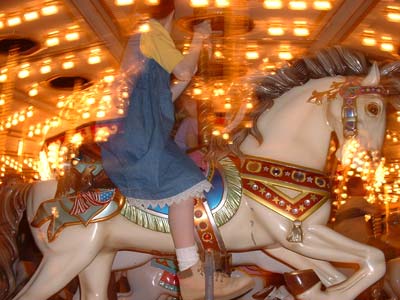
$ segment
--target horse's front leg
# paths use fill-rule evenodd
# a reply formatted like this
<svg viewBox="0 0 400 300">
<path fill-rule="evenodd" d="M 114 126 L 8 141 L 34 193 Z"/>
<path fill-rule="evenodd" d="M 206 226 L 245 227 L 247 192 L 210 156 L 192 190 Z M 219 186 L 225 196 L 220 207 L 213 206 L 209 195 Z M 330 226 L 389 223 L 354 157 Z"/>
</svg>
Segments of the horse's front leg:
<svg viewBox="0 0 400 300">
<path fill-rule="evenodd" d="M 322 292 L 317 285 L 312 289 L 301 294 L 298 298 L 304 300 L 335 300 L 339 299 L 346 300 L 353 300 L 358 295 L 382 277 L 386 271 L 384 254 L 379 250 L 370 246 L 359 243 L 339 234 L 326 226 L 317 224 L 309 224 L 303 228 L 304 238 L 302 243 L 291 243 L 284 240 L 283 246 L 291 250 L 307 257 L 321 260 L 348 263 L 357 263 L 360 267 L 355 273 L 346 280 L 336 285 L 329 287 Z"/>
<path fill-rule="evenodd" d="M 81 250 L 79 251 L 67 251 L 64 253 L 60 253 L 44 256 L 41 263 L 33 276 L 21 291 L 13 300 L 46 300 L 56 293 L 68 284 L 82 269 L 86 265 L 94 258 L 95 254 Z"/>
<path fill-rule="evenodd" d="M 347 277 L 336 269 L 332 264 L 326 261 L 313 259 L 302 255 L 290 250 L 283 247 L 277 247 L 279 248 L 265 249 L 264 251 L 273 257 L 285 262 L 289 265 L 298 270 L 313 269 L 321 280 L 324 285 L 328 287 L 332 285 L 337 284 L 345 280 Z"/>
</svg>

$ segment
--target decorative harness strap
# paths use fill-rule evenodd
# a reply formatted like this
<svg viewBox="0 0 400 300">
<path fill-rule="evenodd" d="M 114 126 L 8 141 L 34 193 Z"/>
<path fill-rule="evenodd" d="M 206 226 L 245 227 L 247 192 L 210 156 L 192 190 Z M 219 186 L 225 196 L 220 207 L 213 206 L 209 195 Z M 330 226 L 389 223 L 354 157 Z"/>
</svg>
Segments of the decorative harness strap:
<svg viewBox="0 0 400 300">
<path fill-rule="evenodd" d="M 291 232 L 288 240 L 294 242 L 301 242 L 302 236 L 293 236 L 301 233 L 301 222 L 309 216 L 330 199 L 330 187 L 326 175 L 320 172 L 291 164 L 274 161 L 256 157 L 246 156 L 241 172 L 244 194 L 261 204 L 292 221 L 297 232 Z"/>
<path fill-rule="evenodd" d="M 390 91 L 381 86 L 362 86 L 358 79 L 353 79 L 345 83 L 340 87 L 339 92 L 340 96 L 343 98 L 342 115 L 343 130 L 343 134 L 345 138 L 349 138 L 353 137 L 357 135 L 357 98 L 361 95 L 375 94 L 383 96 L 389 95 Z"/>
<path fill-rule="evenodd" d="M 200 240 L 205 250 L 210 249 L 219 252 L 225 252 L 226 249 L 218 228 L 215 222 L 210 209 L 205 199 L 201 198 L 196 198 L 194 208 L 194 224 Z"/>
</svg>

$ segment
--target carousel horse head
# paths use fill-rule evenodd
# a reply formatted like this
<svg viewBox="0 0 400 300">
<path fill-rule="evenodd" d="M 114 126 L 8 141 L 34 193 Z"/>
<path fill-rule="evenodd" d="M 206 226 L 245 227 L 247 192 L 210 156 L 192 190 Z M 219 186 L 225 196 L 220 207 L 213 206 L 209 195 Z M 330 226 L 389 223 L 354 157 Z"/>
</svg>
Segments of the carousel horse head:
<svg viewBox="0 0 400 300">
<path fill-rule="evenodd" d="M 371 68 L 369 74 L 362 80 L 355 78 L 348 78 L 345 82 L 339 83 L 334 82 L 332 91 L 336 89 L 336 98 L 341 98 L 341 101 L 332 101 L 329 97 L 325 104 L 326 116 L 328 124 L 336 134 L 339 142 L 339 148 L 335 155 L 342 163 L 345 146 L 355 140 L 361 149 L 367 149 L 375 159 L 383 144 L 386 116 L 384 99 L 383 98 L 388 92 L 384 87 L 379 85 L 380 75 L 377 65 L 374 63 Z"/>
<path fill-rule="evenodd" d="M 276 160 L 284 161 L 316 169 L 322 170 L 325 166 L 332 130 L 339 140 L 336 155 L 341 162 L 344 149 L 353 142 L 357 142 L 359 149 L 365 150 L 373 159 L 377 158 L 385 136 L 385 97 L 394 92 L 387 86 L 380 85 L 380 76 L 384 75 L 386 81 L 390 74 L 382 71 L 389 68 L 385 66 L 378 68 L 376 63 L 370 64 L 353 53 L 338 48 L 334 48 L 320 53 L 318 57 L 305 58 L 295 62 L 291 65 L 279 70 L 275 73 L 262 78 L 256 78 L 255 99 L 255 109 L 250 113 L 254 124 L 253 128 L 240 128 L 232 130 L 233 142 L 229 149 L 235 153 L 261 157 L 269 157 Z"/>
</svg>

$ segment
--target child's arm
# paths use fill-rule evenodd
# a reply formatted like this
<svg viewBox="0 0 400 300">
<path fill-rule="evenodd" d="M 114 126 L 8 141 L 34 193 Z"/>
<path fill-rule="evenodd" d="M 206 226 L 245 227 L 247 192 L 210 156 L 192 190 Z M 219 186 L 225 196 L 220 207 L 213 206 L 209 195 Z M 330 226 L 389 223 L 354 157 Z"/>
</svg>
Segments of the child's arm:
<svg viewBox="0 0 400 300">
<path fill-rule="evenodd" d="M 197 65 L 200 54 L 202 48 L 203 42 L 206 38 L 208 38 L 211 33 L 211 26 L 209 21 L 203 21 L 203 22 L 195 26 L 193 38 L 188 53 L 184 57 L 174 68 L 172 72 L 179 80 L 185 81 L 189 81 L 197 71 Z"/>
</svg>

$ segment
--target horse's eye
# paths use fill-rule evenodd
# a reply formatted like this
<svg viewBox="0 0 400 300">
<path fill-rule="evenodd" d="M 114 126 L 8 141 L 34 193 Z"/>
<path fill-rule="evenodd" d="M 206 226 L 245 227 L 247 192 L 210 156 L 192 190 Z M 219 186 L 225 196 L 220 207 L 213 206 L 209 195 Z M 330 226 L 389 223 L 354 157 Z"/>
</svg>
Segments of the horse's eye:
<svg viewBox="0 0 400 300">
<path fill-rule="evenodd" d="M 371 115 L 372 116 L 377 116 L 380 112 L 380 107 L 377 103 L 371 102 L 373 103 L 368 103 L 366 107 L 366 109 L 367 113 Z"/>
</svg>

